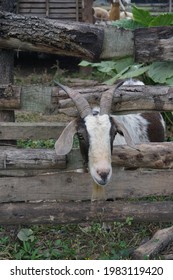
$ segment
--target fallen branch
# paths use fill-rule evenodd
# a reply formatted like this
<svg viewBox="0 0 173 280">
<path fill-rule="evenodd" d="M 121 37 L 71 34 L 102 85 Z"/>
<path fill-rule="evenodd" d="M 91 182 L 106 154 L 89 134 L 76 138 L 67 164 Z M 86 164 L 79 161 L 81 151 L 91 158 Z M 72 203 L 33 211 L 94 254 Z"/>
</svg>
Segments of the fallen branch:
<svg viewBox="0 0 173 280">
<path fill-rule="evenodd" d="M 133 253 L 133 258 L 136 259 L 142 259 L 146 258 L 148 259 L 157 255 L 170 243 L 173 241 L 173 226 L 168 228 L 158 230 L 150 240 L 136 249 Z"/>
</svg>

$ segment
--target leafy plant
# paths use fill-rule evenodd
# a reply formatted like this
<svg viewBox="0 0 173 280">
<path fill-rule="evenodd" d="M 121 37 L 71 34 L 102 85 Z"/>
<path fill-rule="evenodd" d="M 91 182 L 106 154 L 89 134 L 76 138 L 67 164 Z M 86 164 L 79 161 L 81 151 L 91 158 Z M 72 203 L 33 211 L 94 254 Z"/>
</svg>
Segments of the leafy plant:
<svg viewBox="0 0 173 280">
<path fill-rule="evenodd" d="M 84 67 L 86 66 L 90 66 L 97 69 L 98 72 L 104 74 L 105 80 L 104 82 L 109 85 L 113 85 L 118 79 L 125 79 L 132 78 L 136 77 L 144 79 L 145 78 L 153 84 L 159 83 L 162 84 L 173 85 L 173 62 L 154 62 L 150 64 L 139 64 L 135 63 L 133 57 L 128 57 L 126 58 L 122 58 L 117 60 L 107 61 L 102 61 L 98 63 L 94 63 L 86 61 L 82 61 L 79 65 Z M 130 20 L 126 19 L 120 20 L 113 22 L 113 26 L 114 25 L 118 27 L 122 27 L 128 29 L 133 29 L 141 27 L 166 26 L 173 25 L 173 14 L 163 14 L 156 16 L 151 15 L 149 11 L 133 6 L 132 11 L 134 20 Z"/>
<path fill-rule="evenodd" d="M 165 13 L 160 15 L 154 16 L 148 11 L 144 9 L 133 6 L 132 8 L 132 12 L 134 20 L 137 23 L 142 25 L 140 26 L 146 27 L 163 26 L 168 26 L 173 25 L 173 14 L 169 13 Z"/>
</svg>

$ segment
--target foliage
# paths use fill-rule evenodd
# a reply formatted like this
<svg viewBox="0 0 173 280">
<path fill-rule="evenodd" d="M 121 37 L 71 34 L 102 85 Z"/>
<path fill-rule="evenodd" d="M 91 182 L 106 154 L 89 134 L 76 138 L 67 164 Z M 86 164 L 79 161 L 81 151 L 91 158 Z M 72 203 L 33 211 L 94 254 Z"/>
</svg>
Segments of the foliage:
<svg viewBox="0 0 173 280">
<path fill-rule="evenodd" d="M 100 73 L 104 73 L 105 77 L 105 83 L 110 85 L 114 84 L 117 80 L 121 79 L 125 79 L 137 77 L 140 79 L 146 79 L 148 80 L 150 84 L 157 84 L 157 83 L 169 85 L 173 85 L 173 63 L 171 62 L 154 62 L 149 65 L 145 64 L 139 64 L 135 63 L 133 59 L 131 57 L 127 57 L 127 58 L 118 59 L 118 60 L 107 61 L 103 61 L 99 63 L 94 63 L 86 61 L 82 61 L 79 66 L 90 66 L 97 69 Z"/>
<path fill-rule="evenodd" d="M 173 25 L 173 14 L 169 13 L 165 13 L 160 15 L 155 16 L 151 15 L 151 14 L 149 11 L 139 8 L 135 6 L 133 6 L 132 11 L 133 17 L 135 22 L 139 24 L 144 27 L 164 26 L 169 26 Z"/>
<path fill-rule="evenodd" d="M 139 64 L 135 63 L 132 57 L 128 57 L 126 58 L 109 61 L 102 61 L 99 63 L 92 63 L 87 61 L 83 61 L 78 65 L 83 66 L 90 66 L 97 69 L 100 73 L 104 74 L 105 79 L 105 83 L 111 85 L 115 83 L 119 79 L 124 79 L 138 77 L 143 79 L 147 77 L 148 81 L 151 83 L 158 83 L 162 84 L 173 85 L 173 62 L 154 62 L 150 64 Z M 149 11 L 133 6 L 132 11 L 134 20 L 124 19 L 112 22 L 112 25 L 128 29 L 133 29 L 141 27 L 168 26 L 173 25 L 173 14 L 167 13 L 156 16 L 151 15 Z"/>
</svg>

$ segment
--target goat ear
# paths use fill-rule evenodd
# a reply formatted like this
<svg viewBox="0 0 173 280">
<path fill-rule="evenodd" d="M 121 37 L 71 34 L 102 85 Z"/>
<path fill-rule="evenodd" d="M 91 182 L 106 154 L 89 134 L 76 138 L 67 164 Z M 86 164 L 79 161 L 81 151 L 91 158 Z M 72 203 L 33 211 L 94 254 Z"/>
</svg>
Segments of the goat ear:
<svg viewBox="0 0 173 280">
<path fill-rule="evenodd" d="M 113 118 L 113 120 L 117 129 L 117 132 L 121 134 L 123 134 L 124 137 L 126 141 L 127 145 L 135 149 L 136 149 L 135 144 L 128 131 L 124 125 L 118 121 Z"/>
<path fill-rule="evenodd" d="M 76 129 L 77 123 L 76 119 L 70 122 L 63 131 L 59 138 L 58 139 L 55 144 L 55 150 L 57 155 L 65 155 L 69 153 L 71 151 L 73 143 L 73 138 L 76 132 L 77 132 L 77 127 Z"/>
</svg>

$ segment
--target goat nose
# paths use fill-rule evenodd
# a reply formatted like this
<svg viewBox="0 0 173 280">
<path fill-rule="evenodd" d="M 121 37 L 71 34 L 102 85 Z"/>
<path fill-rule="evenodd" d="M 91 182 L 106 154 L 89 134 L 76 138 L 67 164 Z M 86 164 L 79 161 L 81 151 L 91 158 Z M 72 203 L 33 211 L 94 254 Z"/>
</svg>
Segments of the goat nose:
<svg viewBox="0 0 173 280">
<path fill-rule="evenodd" d="M 104 182 L 106 181 L 110 171 L 97 171 L 98 174 Z"/>
</svg>

